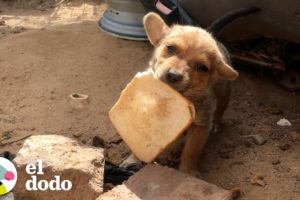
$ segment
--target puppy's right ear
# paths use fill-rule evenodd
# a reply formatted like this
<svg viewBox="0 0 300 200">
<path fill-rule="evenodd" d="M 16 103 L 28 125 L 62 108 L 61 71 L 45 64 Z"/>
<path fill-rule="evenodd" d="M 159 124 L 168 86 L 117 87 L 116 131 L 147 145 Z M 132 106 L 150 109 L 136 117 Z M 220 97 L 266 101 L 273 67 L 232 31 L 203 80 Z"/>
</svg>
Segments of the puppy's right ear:
<svg viewBox="0 0 300 200">
<path fill-rule="evenodd" d="M 157 46 L 158 44 L 165 36 L 169 31 L 169 27 L 167 26 L 163 20 L 159 15 L 152 12 L 151 12 L 144 16 L 144 17 L 143 21 L 145 30 L 150 41 L 154 46 Z"/>
</svg>

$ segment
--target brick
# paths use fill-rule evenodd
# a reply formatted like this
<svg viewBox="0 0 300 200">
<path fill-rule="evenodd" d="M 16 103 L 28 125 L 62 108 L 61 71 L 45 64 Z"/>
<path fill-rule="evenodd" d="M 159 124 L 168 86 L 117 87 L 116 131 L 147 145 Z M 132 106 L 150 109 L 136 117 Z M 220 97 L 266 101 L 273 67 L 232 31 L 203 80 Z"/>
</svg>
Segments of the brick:
<svg viewBox="0 0 300 200">
<path fill-rule="evenodd" d="M 205 200 L 232 200 L 235 192 L 223 189 L 211 184 L 204 181 L 180 172 L 173 169 L 156 165 L 150 164 L 145 167 L 129 179 L 128 181 L 121 185 L 116 187 L 110 191 L 101 195 L 97 200 L 121 200 L 125 199 L 136 200 Z"/>
</svg>

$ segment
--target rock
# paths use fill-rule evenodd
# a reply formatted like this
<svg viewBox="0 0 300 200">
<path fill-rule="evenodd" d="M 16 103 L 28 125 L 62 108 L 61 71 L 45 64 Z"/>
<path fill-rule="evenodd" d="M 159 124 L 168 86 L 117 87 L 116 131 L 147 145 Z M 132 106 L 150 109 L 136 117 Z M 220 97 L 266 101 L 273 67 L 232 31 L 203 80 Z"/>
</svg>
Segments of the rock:
<svg viewBox="0 0 300 200">
<path fill-rule="evenodd" d="M 146 200 L 150 199 L 161 200 L 180 200 L 184 199 L 193 200 L 203 199 L 208 200 L 231 200 L 238 195 L 238 191 L 231 191 L 220 188 L 212 184 L 208 183 L 204 181 L 180 172 L 173 169 L 156 165 L 151 164 L 146 166 L 134 175 L 130 177 L 128 181 L 114 188 L 110 191 L 101 195 L 97 200 L 118 200 L 122 199 L 139 200 Z"/>
<path fill-rule="evenodd" d="M 267 141 L 263 136 L 259 134 L 256 134 L 252 136 L 253 140 L 253 142 L 257 145 L 264 145 Z"/>
<path fill-rule="evenodd" d="M 70 199 L 74 200 L 89 199 L 94 199 L 102 193 L 103 189 L 104 159 L 103 150 L 98 148 L 82 146 L 76 141 L 66 137 L 58 135 L 39 135 L 35 136 L 32 136 L 25 141 L 23 146 L 13 161 L 14 162 L 18 172 L 18 180 L 14 190 L 15 198 L 17 199 L 45 200 L 50 199 Z M 42 166 L 44 174 L 42 175 L 37 175 L 37 180 L 54 180 L 54 176 L 60 176 L 60 180 L 70 180 L 72 183 L 72 189 L 68 191 L 52 191 L 48 190 L 44 191 L 27 191 L 25 185 L 27 180 L 31 180 L 32 176 L 27 174 L 25 169 L 28 164 L 33 164 L 37 165 L 38 160 L 42 160 L 43 164 Z"/>
<path fill-rule="evenodd" d="M 290 146 L 288 143 L 284 143 L 286 144 L 281 144 L 277 146 L 283 151 L 285 151 L 289 150 Z"/>
<path fill-rule="evenodd" d="M 277 125 L 282 126 L 292 126 L 292 125 L 289 120 L 288 120 L 284 118 L 280 119 L 277 123 Z"/>
<path fill-rule="evenodd" d="M 79 138 L 77 137 L 81 137 L 82 136 L 84 132 L 77 131 L 73 133 L 73 136 Z"/>
<path fill-rule="evenodd" d="M 249 138 L 257 145 L 264 145 L 267 141 L 262 135 L 258 134 L 253 134 L 255 135 L 248 135 L 243 137 Z"/>
<path fill-rule="evenodd" d="M 256 185 L 264 187 L 265 185 L 266 187 L 266 183 L 264 179 L 264 176 L 260 174 L 256 174 L 250 178 L 250 181 L 252 185 Z"/>
</svg>

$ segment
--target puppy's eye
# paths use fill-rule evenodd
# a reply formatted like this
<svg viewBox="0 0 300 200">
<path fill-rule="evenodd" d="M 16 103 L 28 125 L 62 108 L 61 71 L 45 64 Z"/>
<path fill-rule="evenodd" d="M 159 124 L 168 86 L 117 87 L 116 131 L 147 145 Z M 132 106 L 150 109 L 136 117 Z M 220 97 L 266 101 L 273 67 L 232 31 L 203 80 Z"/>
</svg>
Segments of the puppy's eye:
<svg viewBox="0 0 300 200">
<path fill-rule="evenodd" d="M 169 45 L 165 47 L 167 48 L 167 50 L 170 55 L 173 55 L 177 53 L 177 48 L 175 46 Z"/>
<path fill-rule="evenodd" d="M 195 65 L 195 69 L 200 72 L 208 72 L 208 69 L 204 64 L 198 63 Z"/>
</svg>

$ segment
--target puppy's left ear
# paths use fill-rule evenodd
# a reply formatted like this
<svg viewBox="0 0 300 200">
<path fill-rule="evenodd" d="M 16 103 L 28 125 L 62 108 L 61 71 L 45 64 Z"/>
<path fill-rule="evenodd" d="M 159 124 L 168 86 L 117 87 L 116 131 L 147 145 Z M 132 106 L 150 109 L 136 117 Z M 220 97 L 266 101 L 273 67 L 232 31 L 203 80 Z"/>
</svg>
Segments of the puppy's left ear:
<svg viewBox="0 0 300 200">
<path fill-rule="evenodd" d="M 224 63 L 218 67 L 218 74 L 222 77 L 229 80 L 236 80 L 234 79 L 238 78 L 239 74 L 237 71 L 227 64 L 225 63 Z"/>
<path fill-rule="evenodd" d="M 145 30 L 150 41 L 154 46 L 157 46 L 158 44 L 165 36 L 169 31 L 169 27 L 167 26 L 163 20 L 159 15 L 152 12 L 151 12 L 146 15 L 145 16 L 143 20 Z"/>
</svg>

